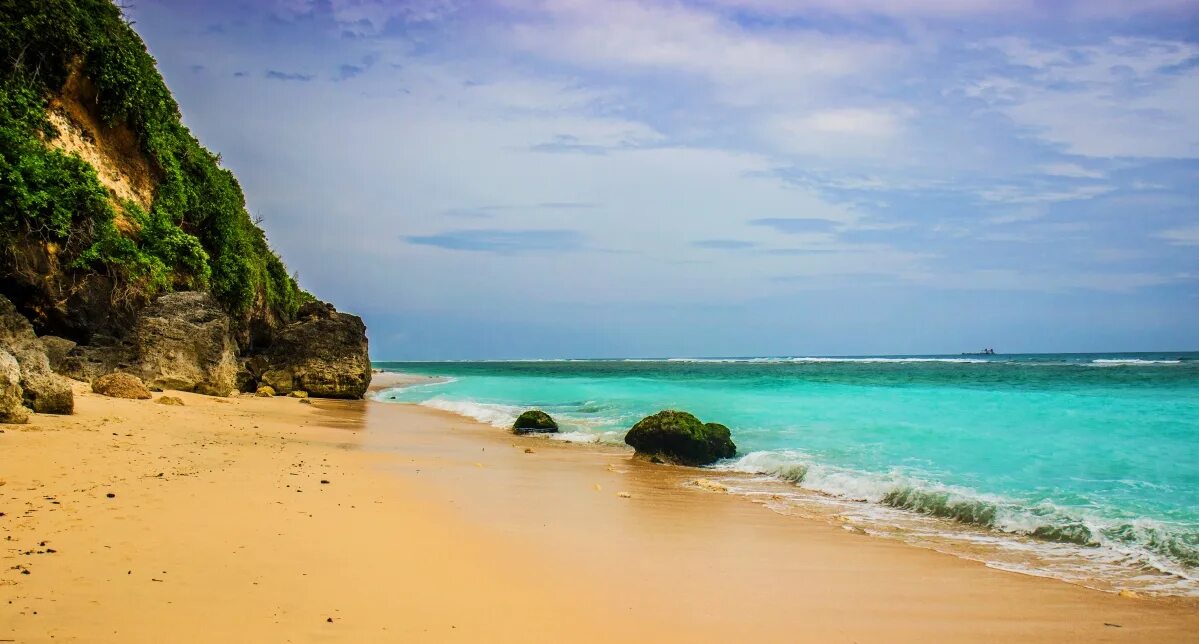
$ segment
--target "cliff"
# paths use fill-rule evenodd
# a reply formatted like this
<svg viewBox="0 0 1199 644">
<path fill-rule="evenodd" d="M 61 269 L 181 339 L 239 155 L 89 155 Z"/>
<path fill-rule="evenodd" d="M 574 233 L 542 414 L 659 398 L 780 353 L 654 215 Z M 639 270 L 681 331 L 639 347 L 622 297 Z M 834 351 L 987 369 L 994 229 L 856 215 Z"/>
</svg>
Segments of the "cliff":
<svg viewBox="0 0 1199 644">
<path fill-rule="evenodd" d="M 0 0 L 0 291 L 31 324 L 38 336 L 58 336 L 74 344 L 74 364 L 89 363 L 91 371 L 67 374 L 93 376 L 106 369 L 145 370 L 143 327 L 143 311 L 162 296 L 181 291 L 204 294 L 184 301 L 209 303 L 226 322 L 229 346 L 243 367 L 248 356 L 264 353 L 296 323 L 299 306 L 315 299 L 300 289 L 247 210 L 243 193 L 233 173 L 221 166 L 219 156 L 204 148 L 182 123 L 179 108 L 141 40 L 111 0 Z M 354 365 L 365 359 L 365 335 L 350 349 Z"/>
</svg>

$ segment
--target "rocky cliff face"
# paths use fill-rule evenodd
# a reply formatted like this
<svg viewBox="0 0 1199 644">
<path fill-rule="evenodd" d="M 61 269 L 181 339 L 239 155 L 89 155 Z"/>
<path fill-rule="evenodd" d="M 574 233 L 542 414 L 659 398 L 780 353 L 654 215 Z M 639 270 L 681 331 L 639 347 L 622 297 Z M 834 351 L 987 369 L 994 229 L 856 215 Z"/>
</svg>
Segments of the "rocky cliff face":
<svg viewBox="0 0 1199 644">
<path fill-rule="evenodd" d="M 18 368 L 16 373 L 23 406 L 38 413 L 69 414 L 73 411 L 73 394 L 69 383 L 64 378 L 53 372 L 43 346 L 35 334 L 31 324 L 16 309 L 8 299 L 0 296 L 0 350 L 15 360 Z M 7 371 L 2 388 L 12 394 L 11 362 L 5 358 L 3 362 Z"/>
<path fill-rule="evenodd" d="M 233 339 L 231 321 L 207 292 L 180 292 L 163 296 L 140 312 L 134 331 L 136 360 L 143 381 L 151 387 L 188 391 L 225 397 L 236 390 L 235 377 L 238 369 L 237 346 Z"/>
<path fill-rule="evenodd" d="M 295 321 L 283 329 L 264 352 L 246 361 L 246 374 L 243 378 L 244 391 L 259 385 L 269 386 L 278 394 L 285 395 L 295 391 L 304 391 L 313 396 L 340 398 L 362 398 L 369 384 L 371 372 L 365 326 L 358 316 L 339 312 L 330 304 L 314 302 L 302 306 Z"/>
<path fill-rule="evenodd" d="M 151 387 L 224 395 L 236 390 L 242 363 L 251 358 L 270 367 L 249 377 L 259 380 L 269 370 L 287 390 L 302 389 L 319 396 L 361 397 L 369 377 L 365 330 L 360 318 L 337 312 L 297 315 L 301 303 L 315 299 L 301 291 L 248 212 L 237 178 L 183 126 L 178 107 L 141 40 L 113 0 L 58 0 L 7 3 L 0 19 L 0 159 L 0 348 L 16 362 L 22 407 L 39 412 L 70 413 L 70 384 L 57 374 L 90 381 L 116 371 L 138 376 Z M 0 355 L 0 415 L 20 416 L 20 410 L 6 411 L 14 393 L 11 361 Z"/>
</svg>

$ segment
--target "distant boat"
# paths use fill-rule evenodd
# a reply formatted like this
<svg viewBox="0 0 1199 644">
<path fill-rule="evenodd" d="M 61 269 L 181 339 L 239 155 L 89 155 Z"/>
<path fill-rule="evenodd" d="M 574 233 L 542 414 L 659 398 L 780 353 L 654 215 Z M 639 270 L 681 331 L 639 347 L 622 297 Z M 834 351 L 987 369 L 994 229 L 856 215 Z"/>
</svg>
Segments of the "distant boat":
<svg viewBox="0 0 1199 644">
<path fill-rule="evenodd" d="M 964 352 L 960 355 L 996 355 L 995 351 L 991 348 L 987 348 L 976 352 Z"/>
</svg>

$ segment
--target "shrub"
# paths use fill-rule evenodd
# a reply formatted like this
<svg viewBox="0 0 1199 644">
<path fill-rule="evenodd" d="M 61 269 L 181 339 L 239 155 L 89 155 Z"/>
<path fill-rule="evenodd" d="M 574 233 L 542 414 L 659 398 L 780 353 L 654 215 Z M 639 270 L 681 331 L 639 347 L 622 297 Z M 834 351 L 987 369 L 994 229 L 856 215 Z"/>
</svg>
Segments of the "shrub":
<svg viewBox="0 0 1199 644">
<path fill-rule="evenodd" d="M 173 288 L 208 288 L 229 312 L 243 316 L 268 310 L 284 319 L 294 316 L 302 294 L 246 210 L 243 193 L 233 173 L 220 166 L 220 158 L 203 147 L 182 123 L 178 107 L 143 42 L 110 0 L 0 0 L 0 163 L 0 238 L 31 234 L 62 245 L 72 268 L 105 272 L 130 291 L 146 298 Z M 132 130 L 158 174 L 155 198 L 148 212 L 133 204 L 115 205 L 89 163 L 46 146 L 43 139 L 57 135 L 46 117 L 47 95 L 60 90 L 74 68 L 89 78 L 96 88 L 101 118 L 109 125 L 124 124 Z M 119 215 L 136 224 L 133 234 L 122 234 L 115 223 Z"/>
</svg>

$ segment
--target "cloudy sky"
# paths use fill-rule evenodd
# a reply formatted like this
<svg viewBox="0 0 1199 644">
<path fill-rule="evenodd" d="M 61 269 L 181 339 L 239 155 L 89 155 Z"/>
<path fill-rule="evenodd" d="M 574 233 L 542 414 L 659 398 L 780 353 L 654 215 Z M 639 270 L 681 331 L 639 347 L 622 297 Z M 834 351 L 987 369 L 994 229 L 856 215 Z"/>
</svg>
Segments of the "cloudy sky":
<svg viewBox="0 0 1199 644">
<path fill-rule="evenodd" d="M 1001 351 L 1199 350 L 1199 4 L 1191 0 L 927 0 L 277 0 L 136 0 L 129 12 L 182 106 L 187 125 L 240 177 L 251 209 L 306 289 L 366 318 L 375 359 L 952 353 L 992 346 Z"/>
</svg>

